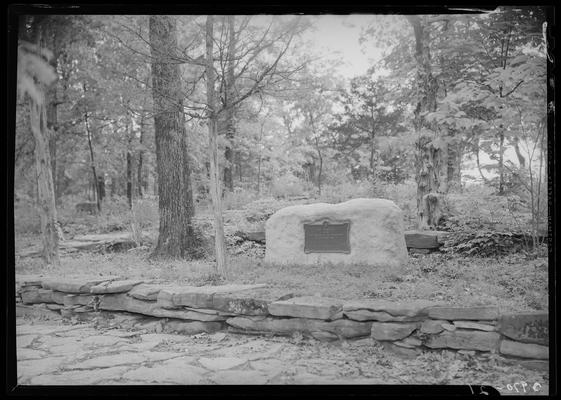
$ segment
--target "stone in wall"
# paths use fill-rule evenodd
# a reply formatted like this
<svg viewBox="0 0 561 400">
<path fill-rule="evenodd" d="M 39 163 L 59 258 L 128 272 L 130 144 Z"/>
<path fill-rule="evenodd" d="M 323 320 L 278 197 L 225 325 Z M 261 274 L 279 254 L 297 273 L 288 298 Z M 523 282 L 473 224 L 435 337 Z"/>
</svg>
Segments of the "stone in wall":
<svg viewBox="0 0 561 400">
<path fill-rule="evenodd" d="M 502 314 L 498 321 L 498 331 L 511 339 L 522 342 L 548 345 L 549 341 L 549 321 L 548 314 L 543 312 L 529 312 L 523 313 Z"/>
<path fill-rule="evenodd" d="M 422 342 L 424 345 L 431 348 L 446 348 L 472 350 L 487 351 L 497 350 L 499 346 L 500 334 L 493 332 L 474 331 L 468 330 L 456 329 L 454 332 L 446 331 L 437 335 L 431 336 Z"/>
<path fill-rule="evenodd" d="M 287 264 L 310 265 L 332 263 L 345 265 L 362 264 L 380 267 L 399 269 L 405 265 L 408 258 L 404 232 L 402 212 L 396 204 L 389 200 L 360 198 L 337 204 L 320 203 L 285 207 L 272 215 L 266 222 L 266 251 L 265 262 L 273 264 Z M 305 251 L 305 225 L 320 225 L 326 222 L 333 224 L 350 223 L 348 233 L 338 239 L 324 239 L 327 240 L 338 240 L 345 245 L 341 252 Z M 345 243 L 348 236 L 348 251 Z"/>
<path fill-rule="evenodd" d="M 63 303 L 65 306 L 69 306 L 80 305 L 84 306 L 92 304 L 95 296 L 89 295 L 88 295 L 87 295 L 66 294 L 63 298 Z"/>
<path fill-rule="evenodd" d="M 380 299 L 368 299 L 364 300 L 360 300 L 346 301 L 343 306 L 344 313 L 347 314 L 351 312 L 360 311 L 384 312 L 389 314 L 394 317 L 409 317 L 413 319 L 420 320 L 427 317 L 429 308 L 440 304 L 432 301 L 418 299 L 407 302 L 396 302 Z M 362 315 L 368 315 L 366 312 Z"/>
<path fill-rule="evenodd" d="M 162 285 L 141 283 L 141 284 L 135 286 L 130 290 L 128 294 L 132 297 L 141 300 L 145 300 L 156 301 L 158 295 L 161 290 L 169 286 L 170 285 Z"/>
<path fill-rule="evenodd" d="M 232 293 L 265 287 L 265 284 L 244 285 L 240 284 L 227 284 L 229 285 L 195 287 L 193 286 L 180 286 L 173 288 L 166 288 L 161 290 L 157 296 L 157 300 L 161 307 L 170 308 L 181 306 L 186 306 L 196 308 L 212 308 L 214 295 L 220 293 Z"/>
<path fill-rule="evenodd" d="M 420 331 L 421 333 L 430 334 L 434 334 L 442 332 L 444 329 L 441 324 L 448 322 L 447 321 L 441 320 L 437 320 L 427 319 L 422 322 L 420 327 Z"/>
<path fill-rule="evenodd" d="M 505 355 L 525 358 L 536 359 L 549 359 L 549 347 L 536 344 L 532 343 L 524 343 L 508 340 L 502 340 L 500 346 L 500 353 Z"/>
<path fill-rule="evenodd" d="M 43 288 L 47 289 L 56 290 L 61 292 L 78 294 L 81 293 L 90 293 L 90 289 L 94 286 L 101 284 L 103 282 L 111 280 L 109 279 L 100 279 L 92 278 L 94 279 L 82 278 L 58 279 L 51 279 L 53 278 L 42 281 Z"/>
<path fill-rule="evenodd" d="M 457 328 L 468 329 L 480 330 L 485 331 L 494 331 L 496 330 L 494 326 L 470 321 L 453 321 L 453 325 Z"/>
<path fill-rule="evenodd" d="M 45 303 L 53 303 L 52 296 L 52 291 L 47 289 L 43 289 L 37 286 L 27 286 L 20 290 L 21 299 L 24 304 Z"/>
<path fill-rule="evenodd" d="M 16 304 L 16 317 L 28 317 L 44 319 L 51 320 L 59 320 L 62 318 L 60 312 L 43 307 L 40 305 L 35 305 L 33 306 L 21 304 Z"/>
<path fill-rule="evenodd" d="M 221 311 L 242 315 L 269 315 L 269 304 L 275 301 L 285 300 L 294 297 L 293 293 L 288 292 L 284 289 L 268 288 L 256 288 L 258 289 L 245 290 L 240 292 L 228 293 L 217 293 L 213 296 L 212 303 L 212 308 Z"/>
<path fill-rule="evenodd" d="M 269 314 L 277 316 L 282 316 L 328 320 L 332 318 L 342 310 L 343 300 L 316 296 L 303 296 L 301 297 L 295 297 L 287 300 L 274 302 L 269 305 Z"/>
<path fill-rule="evenodd" d="M 130 291 L 134 286 L 138 285 L 144 282 L 139 280 L 119 280 L 117 281 L 107 281 L 91 287 L 90 292 L 96 294 L 122 293 Z"/>
<path fill-rule="evenodd" d="M 239 316 L 228 319 L 226 323 L 232 327 L 241 329 L 247 331 L 270 332 L 286 335 L 295 332 L 301 332 L 311 334 L 311 332 L 329 332 L 344 338 L 349 338 L 369 336 L 371 328 L 371 323 L 365 322 L 359 322 L 341 319 L 333 321 L 324 321 L 315 319 L 293 318 L 283 318 Z"/>
<path fill-rule="evenodd" d="M 428 309 L 428 316 L 433 319 L 454 320 L 496 320 L 499 316 L 499 312 L 498 307 L 492 306 L 483 306 L 461 307 L 438 306 Z"/>
<path fill-rule="evenodd" d="M 375 340 L 384 341 L 388 340 L 393 341 L 403 339 L 410 335 L 414 330 L 418 328 L 419 324 L 417 323 L 396 323 L 372 322 L 371 335 Z"/>
<path fill-rule="evenodd" d="M 191 320 L 208 322 L 217 321 L 223 321 L 232 315 L 218 312 L 213 314 L 206 312 L 200 312 L 191 310 L 177 309 L 167 309 L 161 308 L 157 302 L 140 300 L 136 299 L 125 294 L 109 294 L 100 296 L 99 308 L 103 310 L 107 310 L 126 311 L 151 316 L 165 318 L 174 318 L 186 320 Z"/>
<path fill-rule="evenodd" d="M 418 347 L 422 345 L 422 341 L 420 339 L 410 336 L 398 341 L 394 341 L 393 343 L 398 346 L 409 348 L 414 348 Z"/>
<path fill-rule="evenodd" d="M 384 311 L 375 311 L 360 309 L 361 310 L 347 311 L 343 311 L 343 315 L 350 319 L 358 321 L 368 321 L 391 322 L 407 322 L 420 321 L 425 317 L 419 316 L 415 316 L 411 317 L 405 316 L 394 316 Z"/>
</svg>

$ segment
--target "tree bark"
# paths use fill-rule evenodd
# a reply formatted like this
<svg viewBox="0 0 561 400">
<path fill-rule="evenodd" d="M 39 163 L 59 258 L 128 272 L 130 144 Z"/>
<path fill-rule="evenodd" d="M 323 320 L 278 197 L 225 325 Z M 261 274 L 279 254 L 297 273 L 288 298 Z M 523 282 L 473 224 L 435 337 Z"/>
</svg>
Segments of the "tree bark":
<svg viewBox="0 0 561 400">
<path fill-rule="evenodd" d="M 226 141 L 224 173 L 224 185 L 228 191 L 232 192 L 234 187 L 233 182 L 233 158 L 234 153 L 233 148 L 233 142 L 235 134 L 235 111 L 233 105 L 235 95 L 234 90 L 234 83 L 235 51 L 236 41 L 234 27 L 234 20 L 235 16 L 229 14 L 228 19 L 228 34 L 229 38 L 227 56 L 227 70 L 225 82 L 224 111 Z"/>
<path fill-rule="evenodd" d="M 417 82 L 419 95 L 414 113 L 413 125 L 419 137 L 416 143 L 416 156 L 417 208 L 417 223 L 420 230 L 432 227 L 429 222 L 434 220 L 431 215 L 426 215 L 427 211 L 436 207 L 427 208 L 423 206 L 425 196 L 431 193 L 436 194 L 441 188 L 440 180 L 442 164 L 442 150 L 432 145 L 437 133 L 429 134 L 422 129 L 435 132 L 423 116 L 427 112 L 435 112 L 437 107 L 436 98 L 438 84 L 432 73 L 430 61 L 429 41 L 430 39 L 428 25 L 424 24 L 419 16 L 406 16 L 413 28 L 416 44 L 415 56 L 417 67 Z"/>
<path fill-rule="evenodd" d="M 499 189 L 498 194 L 500 195 L 504 194 L 504 142 L 505 138 L 504 131 L 501 129 L 499 133 L 499 185 Z"/>
<path fill-rule="evenodd" d="M 152 92 L 155 109 L 154 119 L 157 166 L 157 180 L 160 220 L 158 241 L 152 256 L 157 257 L 192 258 L 198 257 L 199 245 L 192 222 L 194 211 L 188 150 L 187 136 L 185 130 L 185 118 L 183 110 L 183 96 L 181 90 L 181 78 L 179 66 L 173 58 L 177 51 L 176 23 L 175 17 L 156 15 L 149 18 L 149 32 L 152 62 Z"/>
<path fill-rule="evenodd" d="M 43 247 L 42 256 L 47 264 L 60 265 L 58 249 L 57 215 L 51 165 L 50 155 L 48 147 L 48 135 L 47 120 L 43 88 L 38 87 L 43 101 L 39 103 L 30 100 L 30 113 L 31 127 L 35 141 L 35 159 L 37 179 L 38 199 L 38 205 L 41 222 L 42 240 Z"/>
<path fill-rule="evenodd" d="M 96 170 L 95 163 L 94 152 L 92 142 L 92 133 L 89 124 L 88 113 L 89 112 L 85 111 L 84 118 L 90 156 L 90 164 L 92 172 L 93 183 L 95 200 L 97 204 L 97 208 L 98 212 L 101 212 L 101 202 L 99 194 L 98 182 L 98 178 Z"/>
<path fill-rule="evenodd" d="M 222 207 L 222 200 L 218 159 L 217 136 L 217 105 L 215 91 L 215 85 L 216 77 L 213 62 L 213 15 L 208 15 L 206 21 L 206 63 L 205 74 L 206 74 L 208 117 L 209 143 L 208 150 L 210 162 L 210 189 L 214 215 L 215 235 L 215 254 L 216 260 L 215 269 L 216 273 L 228 279 L 229 277 L 229 272 L 226 260 L 226 253 L 223 222 Z"/>
<path fill-rule="evenodd" d="M 449 187 L 461 188 L 461 164 L 463 156 L 463 144 L 461 140 L 456 137 L 455 139 L 448 144 L 447 172 L 447 179 Z"/>
<path fill-rule="evenodd" d="M 143 115 L 140 120 L 140 143 L 141 147 L 138 153 L 137 176 L 137 194 L 140 199 L 143 195 L 143 188 L 146 192 L 146 180 L 143 173 L 143 162 L 144 152 L 143 147 L 146 141 L 145 136 L 145 123 Z"/>
</svg>

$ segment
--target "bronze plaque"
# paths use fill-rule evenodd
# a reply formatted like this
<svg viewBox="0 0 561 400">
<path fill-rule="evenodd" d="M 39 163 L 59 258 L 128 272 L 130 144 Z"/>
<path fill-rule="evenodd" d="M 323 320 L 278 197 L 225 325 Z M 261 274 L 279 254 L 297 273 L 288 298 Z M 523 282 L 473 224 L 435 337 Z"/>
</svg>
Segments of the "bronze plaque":
<svg viewBox="0 0 561 400">
<path fill-rule="evenodd" d="M 350 227 L 350 222 L 338 223 L 330 223 L 326 221 L 320 224 L 304 224 L 305 237 L 304 246 L 304 253 L 350 253 L 350 243 L 349 239 Z"/>
</svg>

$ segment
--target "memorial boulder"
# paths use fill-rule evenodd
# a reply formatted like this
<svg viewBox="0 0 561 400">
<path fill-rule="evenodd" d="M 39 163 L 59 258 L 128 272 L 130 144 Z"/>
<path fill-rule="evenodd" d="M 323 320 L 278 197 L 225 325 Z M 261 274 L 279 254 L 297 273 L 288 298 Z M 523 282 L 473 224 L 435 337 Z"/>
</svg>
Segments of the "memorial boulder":
<svg viewBox="0 0 561 400">
<path fill-rule="evenodd" d="M 307 265 L 327 263 L 344 264 L 362 264 L 385 267 L 401 267 L 407 262 L 407 250 L 405 241 L 402 212 L 396 204 L 389 200 L 360 198 L 337 204 L 320 203 L 287 207 L 278 211 L 269 218 L 266 224 L 266 254 L 265 261 L 272 264 L 292 264 Z"/>
</svg>

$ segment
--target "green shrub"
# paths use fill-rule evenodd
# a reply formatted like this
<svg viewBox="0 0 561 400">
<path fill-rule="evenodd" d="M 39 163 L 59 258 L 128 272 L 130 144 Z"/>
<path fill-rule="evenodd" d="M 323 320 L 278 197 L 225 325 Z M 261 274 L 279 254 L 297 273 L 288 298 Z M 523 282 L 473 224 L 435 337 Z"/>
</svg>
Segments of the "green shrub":
<svg viewBox="0 0 561 400">
<path fill-rule="evenodd" d="M 258 198 L 257 193 L 249 189 L 235 188 L 233 192 L 226 192 L 223 201 L 223 205 L 224 209 L 242 209 L 244 206 Z"/>
<path fill-rule="evenodd" d="M 442 251 L 465 255 L 486 257 L 499 256 L 521 251 L 526 248 L 526 243 L 523 237 L 514 234 L 509 232 L 501 232 L 486 230 L 466 230 L 461 232 L 455 232 L 449 236 L 445 243 L 441 248 Z"/>
<path fill-rule="evenodd" d="M 274 180 L 271 186 L 271 195 L 278 198 L 284 198 L 292 196 L 299 196 L 304 195 L 306 191 L 306 187 L 305 183 L 295 176 L 291 174 L 286 174 Z"/>
</svg>

